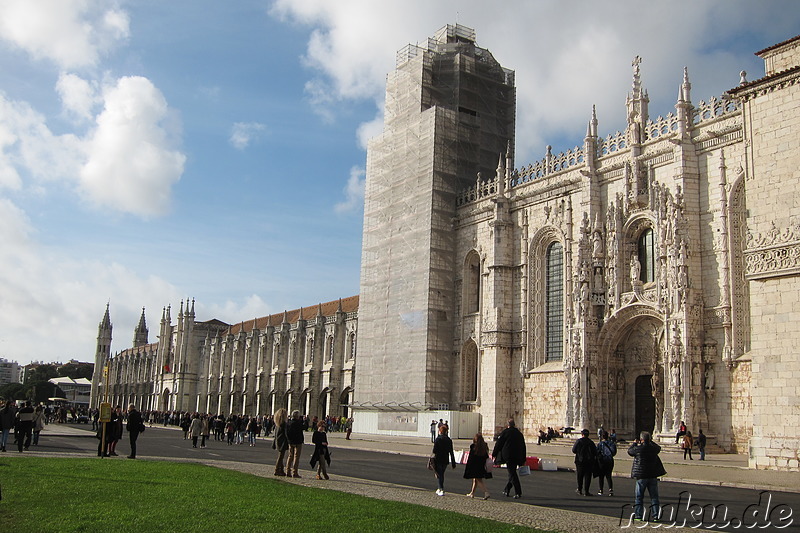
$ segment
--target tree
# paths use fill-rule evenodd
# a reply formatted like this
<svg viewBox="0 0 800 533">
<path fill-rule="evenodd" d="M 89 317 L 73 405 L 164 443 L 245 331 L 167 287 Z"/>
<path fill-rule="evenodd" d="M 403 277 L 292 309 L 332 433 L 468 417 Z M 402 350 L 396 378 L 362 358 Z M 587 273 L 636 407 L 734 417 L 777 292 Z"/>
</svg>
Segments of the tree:
<svg viewBox="0 0 800 533">
<path fill-rule="evenodd" d="M 46 382 L 50 379 L 59 376 L 56 365 L 49 363 L 33 363 L 25 367 L 25 376 L 24 383 L 27 387 L 40 382 Z"/>
<path fill-rule="evenodd" d="M 20 383 L 8 383 L 0 386 L 0 397 L 4 400 L 8 400 L 27 399 L 27 387 Z"/>
<path fill-rule="evenodd" d="M 71 361 L 60 366 L 57 370 L 58 376 L 65 377 L 69 377 L 73 379 L 85 378 L 91 380 L 93 375 L 94 363 L 84 363 L 76 361 Z"/>
</svg>

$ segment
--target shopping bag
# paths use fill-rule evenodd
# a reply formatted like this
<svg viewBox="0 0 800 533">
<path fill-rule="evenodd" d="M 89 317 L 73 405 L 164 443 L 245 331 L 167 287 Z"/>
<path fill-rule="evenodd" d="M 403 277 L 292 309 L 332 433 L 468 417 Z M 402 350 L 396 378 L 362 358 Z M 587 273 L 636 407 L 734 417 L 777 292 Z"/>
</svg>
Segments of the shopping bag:
<svg viewBox="0 0 800 533">
<path fill-rule="evenodd" d="M 525 465 L 518 468 L 518 475 L 521 476 L 525 476 L 530 475 L 531 471 L 529 465 Z"/>
<path fill-rule="evenodd" d="M 435 470 L 435 456 L 431 455 L 428 460 L 427 465 L 427 469 L 433 471 Z"/>
<path fill-rule="evenodd" d="M 466 450 L 462 452 L 461 458 L 459 462 L 459 464 L 467 464 L 470 453 L 470 450 Z"/>
</svg>

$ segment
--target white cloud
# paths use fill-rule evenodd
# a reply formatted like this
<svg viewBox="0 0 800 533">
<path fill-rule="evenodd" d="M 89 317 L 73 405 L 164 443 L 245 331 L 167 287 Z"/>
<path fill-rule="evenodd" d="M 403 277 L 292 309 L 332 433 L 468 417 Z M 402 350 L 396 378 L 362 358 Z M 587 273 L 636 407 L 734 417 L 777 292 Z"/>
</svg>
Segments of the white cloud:
<svg viewBox="0 0 800 533">
<path fill-rule="evenodd" d="M 247 123 L 238 122 L 233 125 L 229 139 L 230 144 L 235 148 L 239 150 L 243 150 L 251 144 L 265 128 L 263 124 L 253 122 Z"/>
<path fill-rule="evenodd" d="M 36 234 L 24 212 L 7 199 L 0 198 L 0 261 L 3 267 L 0 271 L 0 322 L 5 325 L 0 334 L 0 356 L 24 363 L 34 360 L 75 359 L 93 361 L 93 346 L 85 340 L 94 338 L 107 301 L 111 301 L 116 345 L 127 346 L 144 304 L 150 309 L 159 309 L 163 302 L 180 298 L 176 288 L 164 280 L 154 276 L 143 277 L 120 264 L 88 259 L 74 259 L 62 250 L 44 246 L 33 240 Z M 155 339 L 151 321 L 151 341 Z"/>
<path fill-rule="evenodd" d="M 73 184 L 96 205 L 146 217 L 162 215 L 169 209 L 172 187 L 181 177 L 186 157 L 171 147 L 178 142 L 168 133 L 174 119 L 161 92 L 145 77 L 123 77 L 105 87 L 101 95 L 95 96 L 92 84 L 74 75 L 64 74 L 56 85 L 65 109 L 87 120 L 96 101 L 102 102 L 104 108 L 96 117 L 94 126 L 86 135 L 80 136 L 71 133 L 56 135 L 48 128 L 45 117 L 33 109 L 28 103 L 8 100 L 0 91 L 0 187 L 19 189 L 28 177 L 38 180 L 62 180 Z"/>
<path fill-rule="evenodd" d="M 46 125 L 45 118 L 26 103 L 8 100 L 0 91 L 0 186 L 15 189 L 22 187 L 23 176 L 46 180 L 63 179 L 74 175 L 79 165 L 81 148 L 81 141 L 73 134 L 54 135 Z"/>
<path fill-rule="evenodd" d="M 129 19 L 127 13 L 119 9 L 111 2 L 111 8 L 107 7 L 109 3 L 101 0 L 3 0 L 0 4 L 0 38 L 8 41 L 37 59 L 49 59 L 60 67 L 69 69 L 95 66 L 102 55 L 106 54 L 112 47 L 129 36 Z"/>
<path fill-rule="evenodd" d="M 216 304 L 204 305 L 200 302 L 197 302 L 196 314 L 201 314 L 207 317 L 206 319 L 216 318 L 230 324 L 236 323 L 262 317 L 275 313 L 258 295 L 252 294 L 242 302 L 236 302 L 231 300 L 227 300 L 221 304 Z"/>
<path fill-rule="evenodd" d="M 652 116 L 672 112 L 684 65 L 689 67 L 695 102 L 714 96 L 737 84 L 743 61 L 753 63 L 750 49 L 736 55 L 718 52 L 746 34 L 750 39 L 759 36 L 764 47 L 795 35 L 800 13 L 791 1 L 722 3 L 708 0 L 641 3 L 633 0 L 599 3 L 593 0 L 580 0 L 569 4 L 510 0 L 503 3 L 503 10 L 490 10 L 483 0 L 379 2 L 356 0 L 333 2 L 322 0 L 276 0 L 270 12 L 278 18 L 311 28 L 304 61 L 317 74 L 305 85 L 318 112 L 330 120 L 342 99 L 383 100 L 387 74 L 395 68 L 395 53 L 407 42 L 422 42 L 445 24 L 457 22 L 476 29 L 478 45 L 489 49 L 501 64 L 516 71 L 517 99 L 517 165 L 544 155 L 544 145 L 564 141 L 557 151 L 582 142 L 593 103 L 597 105 L 601 135 L 624 127 L 625 99 L 631 83 L 631 61 L 637 54 L 643 58 L 642 79 L 650 94 Z"/>
<path fill-rule="evenodd" d="M 180 152 L 171 148 L 175 141 L 168 136 L 165 122 L 170 119 L 167 104 L 162 94 L 148 79 L 141 77 L 122 77 L 114 85 L 106 87 L 103 93 L 104 108 L 96 120 L 97 127 L 91 133 L 86 145 L 87 160 L 80 172 L 81 188 L 93 202 L 145 217 L 164 215 L 169 208 L 172 185 L 179 180 L 182 174 L 186 157 Z"/>
<path fill-rule="evenodd" d="M 357 129 L 357 134 L 358 144 L 362 149 L 366 150 L 369 140 L 379 135 L 383 132 L 384 123 L 383 110 L 383 105 L 381 107 L 374 119 L 368 122 L 364 122 L 359 125 Z"/>
<path fill-rule="evenodd" d="M 79 121 L 89 121 L 93 116 L 93 110 L 98 100 L 95 85 L 74 74 L 68 73 L 62 73 L 59 77 L 56 86 L 56 90 L 61 100 L 65 112 L 70 116 L 75 118 Z"/>
<path fill-rule="evenodd" d="M 351 167 L 350 174 L 346 186 L 344 190 L 345 194 L 345 201 L 336 204 L 334 209 L 338 213 L 345 213 L 355 211 L 363 206 L 365 182 L 365 169 L 357 167 Z"/>
</svg>

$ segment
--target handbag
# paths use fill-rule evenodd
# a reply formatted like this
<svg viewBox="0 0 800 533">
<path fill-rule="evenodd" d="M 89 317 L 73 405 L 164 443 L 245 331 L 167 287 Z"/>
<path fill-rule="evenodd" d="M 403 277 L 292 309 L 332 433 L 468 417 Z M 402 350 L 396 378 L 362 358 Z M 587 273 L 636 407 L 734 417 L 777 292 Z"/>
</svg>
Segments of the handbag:
<svg viewBox="0 0 800 533">
<path fill-rule="evenodd" d="M 487 473 L 491 473 L 494 466 L 493 459 L 490 457 L 486 459 L 485 464 L 485 469 Z"/>
<path fill-rule="evenodd" d="M 518 468 L 518 475 L 521 476 L 525 476 L 530 475 L 531 471 L 530 472 L 530 468 L 528 465 L 524 465 Z"/>
<path fill-rule="evenodd" d="M 427 469 L 433 471 L 435 470 L 435 456 L 431 455 L 428 459 L 427 465 Z"/>
</svg>

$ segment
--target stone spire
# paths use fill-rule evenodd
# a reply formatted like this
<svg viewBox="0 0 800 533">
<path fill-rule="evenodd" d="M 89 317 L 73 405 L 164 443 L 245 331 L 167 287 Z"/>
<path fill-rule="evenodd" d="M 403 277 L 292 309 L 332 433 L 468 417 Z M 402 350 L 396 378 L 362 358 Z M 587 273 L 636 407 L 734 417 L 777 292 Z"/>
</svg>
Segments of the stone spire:
<svg viewBox="0 0 800 533">
<path fill-rule="evenodd" d="M 691 101 L 691 84 L 688 75 L 688 68 L 684 66 L 683 77 L 683 81 L 679 88 L 676 106 L 675 104 L 678 120 L 679 130 L 683 136 L 691 129 L 691 122 L 692 118 L 691 111 L 692 106 Z"/>
<path fill-rule="evenodd" d="M 133 347 L 142 346 L 148 344 L 149 331 L 146 325 L 145 312 L 145 308 L 143 307 L 139 322 L 134 332 Z"/>
<path fill-rule="evenodd" d="M 628 127 L 631 133 L 631 143 L 640 144 L 644 141 L 644 131 L 648 118 L 648 111 L 649 97 L 647 91 L 642 88 L 640 73 L 640 68 L 641 60 L 640 56 L 636 56 L 632 62 L 633 74 L 632 90 L 626 98 L 627 116 Z"/>
<path fill-rule="evenodd" d="M 502 152 L 499 157 L 498 165 L 496 169 L 497 189 L 497 196 L 505 196 L 505 181 L 506 171 L 504 158 L 504 154 Z"/>
<path fill-rule="evenodd" d="M 98 332 L 95 357 L 95 362 L 90 393 L 90 405 L 94 407 L 98 406 L 103 399 L 104 393 L 103 387 L 105 387 L 103 374 L 106 366 L 111 356 L 111 351 L 112 331 L 113 327 L 110 318 L 110 301 L 106 307 L 104 315 L 98 327 Z"/>
</svg>

